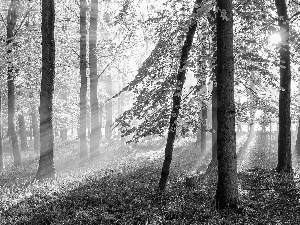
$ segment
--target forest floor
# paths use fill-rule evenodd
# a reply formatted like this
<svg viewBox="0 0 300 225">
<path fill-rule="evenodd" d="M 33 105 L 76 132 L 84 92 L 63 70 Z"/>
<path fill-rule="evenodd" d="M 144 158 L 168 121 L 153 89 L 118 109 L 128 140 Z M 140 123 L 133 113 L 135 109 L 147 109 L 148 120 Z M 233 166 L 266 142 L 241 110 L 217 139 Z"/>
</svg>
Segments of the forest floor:
<svg viewBox="0 0 300 225">
<path fill-rule="evenodd" d="M 300 224 L 300 173 L 298 168 L 294 168 L 293 176 L 279 175 L 274 171 L 277 156 L 275 136 L 271 142 L 264 136 L 258 133 L 246 151 L 243 158 L 238 160 L 238 170 L 239 206 L 238 210 L 230 210 L 216 211 L 214 205 L 214 196 L 216 188 L 217 178 L 216 173 L 204 173 L 210 160 L 210 155 L 201 155 L 198 147 L 189 139 L 183 139 L 176 144 L 167 188 L 164 194 L 158 196 L 157 189 L 163 158 L 165 140 L 151 140 L 151 142 L 129 147 L 121 147 L 116 144 L 103 143 L 102 148 L 106 150 L 102 155 L 100 160 L 91 162 L 83 168 L 78 167 L 79 162 L 78 141 L 56 142 L 55 155 L 55 163 L 57 174 L 57 180 L 40 183 L 26 184 L 36 173 L 39 158 L 31 152 L 22 152 L 23 161 L 21 165 L 17 167 L 11 166 L 12 162 L 10 154 L 5 154 L 5 163 L 6 168 L 0 176 L 0 224 L 168 224 Z M 245 134 L 236 140 L 239 149 L 246 138 Z M 187 185 L 185 177 L 193 177 L 193 185 Z"/>
</svg>

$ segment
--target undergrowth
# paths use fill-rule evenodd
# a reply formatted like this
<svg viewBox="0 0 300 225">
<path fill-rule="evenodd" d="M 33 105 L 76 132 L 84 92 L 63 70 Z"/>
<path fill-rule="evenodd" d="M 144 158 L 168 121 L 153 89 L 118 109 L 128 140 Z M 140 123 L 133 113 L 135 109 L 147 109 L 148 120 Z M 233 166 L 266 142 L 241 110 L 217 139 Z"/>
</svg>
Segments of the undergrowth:
<svg viewBox="0 0 300 225">
<path fill-rule="evenodd" d="M 244 159 L 250 166 L 241 169 L 238 175 L 239 199 L 239 210 L 232 210 L 216 211 L 214 205 L 214 196 L 218 177 L 214 173 L 204 174 L 205 168 L 209 162 L 211 156 L 201 154 L 197 146 L 192 143 L 180 142 L 176 144 L 167 190 L 162 194 L 158 194 L 157 188 L 164 152 L 164 140 L 157 141 L 155 148 L 151 147 L 151 142 L 133 146 L 122 146 L 115 143 L 104 143 L 102 147 L 108 149 L 106 153 L 102 154 L 100 159 L 92 161 L 83 168 L 79 168 L 78 147 L 78 141 L 73 140 L 57 145 L 55 152 L 55 164 L 57 172 L 57 180 L 40 183 L 36 182 L 26 186 L 26 182 L 36 173 L 38 161 L 37 155 L 32 152 L 23 153 L 23 163 L 18 167 L 7 166 L 4 172 L 0 177 L 1 192 L 0 211 L 0 224 L 300 224 L 299 183 L 299 171 L 295 170 L 293 175 L 278 175 L 274 170 L 274 159 L 273 152 L 257 135 L 254 143 L 249 151 L 248 158 Z M 193 186 L 186 186 L 186 176 L 193 176 L 195 182 Z"/>
</svg>

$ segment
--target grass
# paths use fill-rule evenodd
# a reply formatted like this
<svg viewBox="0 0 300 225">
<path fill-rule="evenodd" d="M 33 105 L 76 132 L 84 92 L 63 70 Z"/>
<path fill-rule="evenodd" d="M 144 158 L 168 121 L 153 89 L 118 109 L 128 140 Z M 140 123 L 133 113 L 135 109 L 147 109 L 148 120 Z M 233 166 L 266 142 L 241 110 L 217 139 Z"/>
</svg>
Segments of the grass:
<svg viewBox="0 0 300 225">
<path fill-rule="evenodd" d="M 217 177 L 214 173 L 204 174 L 205 166 L 209 163 L 210 157 L 201 155 L 193 143 L 180 142 L 175 146 L 168 187 L 165 193 L 161 195 L 157 194 L 157 187 L 163 158 L 164 141 L 156 141 L 155 149 L 151 146 L 151 142 L 126 149 L 120 147 L 115 144 L 104 143 L 102 147 L 109 149 L 99 160 L 92 163 L 83 168 L 78 168 L 78 142 L 74 140 L 56 145 L 56 163 L 57 177 L 56 181 L 49 181 L 42 183 L 35 183 L 26 187 L 24 183 L 35 174 L 37 167 L 37 160 L 32 153 L 23 153 L 23 164 L 17 168 L 8 166 L 0 178 L 1 189 L 0 214 L 0 224 L 300 224 L 300 213 L 299 172 L 296 167 L 293 176 L 279 175 L 273 170 L 276 159 L 272 150 L 266 144 L 261 135 L 257 135 L 251 149 L 248 149 L 248 158 L 243 160 L 248 164 L 238 163 L 245 166 L 239 170 L 238 181 L 240 198 L 238 211 L 215 211 L 214 206 L 214 199 Z M 195 179 L 195 185 L 191 187 L 185 185 L 185 178 L 192 174 Z M 198 165 L 200 157 L 202 164 Z"/>
</svg>

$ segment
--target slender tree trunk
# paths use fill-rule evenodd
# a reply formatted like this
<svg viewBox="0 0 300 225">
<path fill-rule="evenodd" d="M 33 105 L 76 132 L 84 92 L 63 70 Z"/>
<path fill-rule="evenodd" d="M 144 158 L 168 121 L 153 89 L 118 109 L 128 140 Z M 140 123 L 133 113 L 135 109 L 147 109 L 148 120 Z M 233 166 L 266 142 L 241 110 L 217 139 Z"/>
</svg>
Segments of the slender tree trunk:
<svg viewBox="0 0 300 225">
<path fill-rule="evenodd" d="M 216 66 L 212 68 L 212 72 L 214 77 L 213 81 L 212 96 L 211 105 L 212 103 L 212 112 L 211 110 L 212 116 L 211 114 L 212 120 L 212 158 L 210 164 L 208 165 L 207 172 L 212 171 L 216 171 L 218 162 L 217 157 L 217 131 L 218 127 L 217 114 L 217 89 L 216 76 L 217 72 L 216 70 Z M 216 20 L 213 9 L 212 11 L 211 9 L 210 14 L 209 22 L 213 29 L 212 30 L 213 36 L 212 40 L 213 50 L 213 59 L 216 60 L 217 56 L 217 45 Z"/>
<path fill-rule="evenodd" d="M 91 124 L 90 147 L 90 157 L 91 159 L 95 156 L 99 155 L 99 147 L 100 141 L 99 143 L 100 129 L 99 113 L 98 96 L 98 85 L 97 62 L 97 57 L 96 53 L 97 45 L 97 30 L 98 8 L 98 0 L 91 0 L 90 22 L 89 39 L 89 55 L 90 77 L 90 95 L 91 117 Z"/>
<path fill-rule="evenodd" d="M 1 91 L 2 87 L 0 85 L 0 172 L 1 174 L 4 168 L 3 152 L 3 148 L 2 135 L 2 89 Z"/>
<path fill-rule="evenodd" d="M 14 82 L 16 69 L 14 68 L 12 60 L 12 54 L 14 34 L 14 30 L 16 25 L 17 17 L 17 6 L 20 2 L 17 0 L 11 0 L 11 2 L 8 10 L 7 21 L 7 44 L 8 48 L 7 53 L 8 61 L 7 59 L 8 67 L 8 77 L 7 81 L 8 89 L 8 132 L 10 139 L 12 143 L 14 161 L 14 165 L 18 165 L 21 161 L 21 157 L 19 149 L 18 140 L 15 128 L 14 118 L 15 114 L 15 86 Z"/>
<path fill-rule="evenodd" d="M 238 153 L 238 159 L 243 159 L 245 155 L 246 151 L 254 137 L 255 131 L 255 125 L 253 124 L 248 125 L 250 126 L 250 130 L 249 130 L 247 138 L 245 142 L 242 147 Z"/>
<path fill-rule="evenodd" d="M 255 131 L 255 126 L 254 122 L 255 116 L 255 105 L 253 93 L 254 92 L 251 92 L 256 90 L 256 87 L 253 81 L 253 78 L 251 78 L 250 83 L 250 89 L 249 93 L 250 99 L 250 118 L 248 128 L 248 136 L 246 141 L 241 149 L 238 154 L 238 159 L 243 159 L 247 149 L 249 146 L 254 137 Z"/>
<path fill-rule="evenodd" d="M 206 102 L 202 101 L 202 108 L 201 112 L 202 116 L 201 114 L 202 119 L 201 128 L 201 152 L 202 154 L 205 153 L 206 149 L 206 138 L 207 122 L 207 106 Z"/>
<path fill-rule="evenodd" d="M 275 0 L 275 3 L 279 20 L 278 24 L 279 24 L 281 36 L 280 51 L 279 49 L 280 57 L 280 87 L 281 87 L 279 95 L 279 122 L 278 145 L 278 157 L 277 172 L 292 172 L 291 147 L 291 129 L 290 106 L 291 99 L 290 96 L 291 75 L 290 64 L 290 58 L 289 35 L 289 23 L 286 4 L 285 0 Z"/>
<path fill-rule="evenodd" d="M 87 32 L 86 23 L 87 5 L 86 0 L 80 0 L 80 75 L 81 79 L 80 96 L 80 116 L 79 127 L 80 149 L 80 163 L 83 164 L 83 162 L 87 159 L 88 155 L 87 144 L 87 137 L 86 133 L 87 125 L 87 74 L 86 70 L 87 66 L 86 52 L 87 44 Z"/>
<path fill-rule="evenodd" d="M 34 150 L 35 152 L 39 152 L 40 148 L 40 134 L 39 129 L 37 116 L 35 110 L 33 110 L 31 114 L 32 121 L 32 125 L 34 141 Z"/>
<path fill-rule="evenodd" d="M 165 158 L 163 164 L 160 181 L 159 182 L 159 190 L 163 191 L 165 189 L 170 170 L 171 161 L 172 161 L 173 146 L 176 134 L 176 129 L 177 119 L 179 114 L 180 108 L 180 104 L 182 93 L 183 86 L 186 78 L 186 71 L 185 67 L 187 62 L 189 53 L 193 42 L 193 38 L 197 27 L 197 11 L 201 6 L 203 0 L 196 0 L 195 5 L 193 11 L 193 15 L 191 23 L 187 32 L 186 38 L 184 44 L 182 48 L 180 62 L 178 71 L 176 79 L 177 83 L 176 84 L 176 88 L 173 95 L 173 104 L 171 113 L 170 118 L 168 134 L 167 141 L 165 149 Z"/>
<path fill-rule="evenodd" d="M 112 106 L 113 108 L 112 100 L 108 101 L 110 102 L 106 102 L 106 121 L 105 132 L 105 136 L 106 140 L 109 140 L 112 136 L 112 127 L 111 129 L 112 121 Z M 109 98 L 112 96 L 112 79 L 111 75 L 107 74 L 106 79 L 106 92 Z"/>
<path fill-rule="evenodd" d="M 54 144 L 53 126 L 52 122 L 53 118 L 52 104 L 54 88 L 55 68 L 55 48 L 54 31 L 55 13 L 54 0 L 42 0 L 42 78 L 41 82 L 40 103 L 40 110 L 39 108 L 40 116 L 40 154 L 39 165 L 36 177 L 37 180 L 43 180 L 47 178 L 51 179 L 55 179 L 54 156 L 53 152 Z"/>
<path fill-rule="evenodd" d="M 297 160 L 299 163 L 300 155 L 300 118 L 299 116 L 298 123 L 297 138 L 294 152 L 295 152 Z"/>
<path fill-rule="evenodd" d="M 26 130 L 25 118 L 24 117 L 23 112 L 21 112 L 18 117 L 19 127 L 19 132 L 21 143 L 21 148 L 23 151 L 27 151 L 28 149 L 27 137 Z"/>
<path fill-rule="evenodd" d="M 235 208 L 237 205 L 238 197 L 237 174 L 236 138 L 235 127 L 235 115 L 234 92 L 234 67 L 233 44 L 233 7 L 232 0 L 217 0 L 218 11 L 217 16 L 217 74 L 216 79 L 218 88 L 217 91 L 218 106 L 217 111 L 218 126 L 217 133 L 217 140 L 218 176 L 218 180 L 216 194 L 216 205 L 217 209 L 230 208 Z M 226 19 L 221 16 L 221 12 L 226 11 Z"/>
</svg>

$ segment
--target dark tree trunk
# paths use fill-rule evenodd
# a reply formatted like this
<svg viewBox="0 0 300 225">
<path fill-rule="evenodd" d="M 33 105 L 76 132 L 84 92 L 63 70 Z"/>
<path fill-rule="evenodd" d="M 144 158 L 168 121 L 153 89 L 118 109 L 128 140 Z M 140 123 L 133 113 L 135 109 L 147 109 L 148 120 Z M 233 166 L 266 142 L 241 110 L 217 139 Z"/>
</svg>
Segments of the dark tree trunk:
<svg viewBox="0 0 300 225">
<path fill-rule="evenodd" d="M 216 209 L 230 208 L 234 208 L 237 206 L 238 196 L 237 173 L 236 139 L 235 126 L 235 115 L 234 92 L 234 67 L 233 44 L 233 9 L 232 0 L 217 0 L 218 11 L 217 14 L 217 73 L 216 77 L 217 85 L 217 97 L 218 101 L 217 114 L 218 123 L 217 136 L 217 140 L 218 176 L 218 180 L 216 194 Z M 221 16 L 221 12 L 226 11 L 226 20 Z"/>
<path fill-rule="evenodd" d="M 180 109 L 180 104 L 183 86 L 186 78 L 186 71 L 185 66 L 187 62 L 189 53 L 193 42 L 193 38 L 197 27 L 197 11 L 202 3 L 202 0 L 196 0 L 195 5 L 193 11 L 193 15 L 191 23 L 187 32 L 185 41 L 181 51 L 181 55 L 179 67 L 176 79 L 176 88 L 173 95 L 173 104 L 171 113 L 170 118 L 168 134 L 167 141 L 165 149 L 165 158 L 163 164 L 160 181 L 159 182 L 159 190 L 163 191 L 165 189 L 172 159 L 173 147 L 174 142 L 176 134 L 176 124 Z"/>
<path fill-rule="evenodd" d="M 80 116 L 79 127 L 80 149 L 80 162 L 81 164 L 86 160 L 88 156 L 87 143 L 87 137 L 86 133 L 87 123 L 87 74 L 86 70 L 87 66 L 86 52 L 87 44 L 87 32 L 86 23 L 87 5 L 86 0 L 80 0 L 80 75 L 81 79 L 80 96 Z"/>
<path fill-rule="evenodd" d="M 23 151 L 27 151 L 28 149 L 27 136 L 26 132 L 26 128 L 25 119 L 23 113 L 20 113 L 18 117 L 19 127 L 19 132 L 21 143 L 21 148 Z"/>
<path fill-rule="evenodd" d="M 98 8 L 98 0 L 91 0 L 90 22 L 89 39 L 89 55 L 90 77 L 90 95 L 91 117 L 91 123 L 90 146 L 90 157 L 91 159 L 95 156 L 99 155 L 99 144 L 100 144 L 99 140 L 100 126 L 99 116 L 98 93 L 97 89 L 98 87 L 97 60 L 96 50 L 97 46 L 97 30 Z"/>
<path fill-rule="evenodd" d="M 291 129 L 290 106 L 291 99 L 290 96 L 291 75 L 290 64 L 290 58 L 289 35 L 289 22 L 287 12 L 287 8 L 285 0 L 275 0 L 275 4 L 277 9 L 278 18 L 280 18 L 278 23 L 280 28 L 280 33 L 285 35 L 281 35 L 281 40 L 279 54 L 280 52 L 280 87 L 281 87 L 279 95 L 279 122 L 278 145 L 278 157 L 277 172 L 292 172 L 291 147 Z"/>
<path fill-rule="evenodd" d="M 35 152 L 39 152 L 40 148 L 40 134 L 39 129 L 37 116 L 35 111 L 32 111 L 31 115 L 32 121 L 32 125 L 34 141 L 34 150 Z"/>
<path fill-rule="evenodd" d="M 201 115 L 202 119 L 201 128 L 201 152 L 202 154 L 205 153 L 206 149 L 206 138 L 207 122 L 207 106 L 206 102 L 202 102 L 202 106 Z"/>
<path fill-rule="evenodd" d="M 106 103 L 106 121 L 105 132 L 105 136 L 106 140 L 109 140 L 112 136 L 112 126 L 111 128 L 112 122 L 112 106 L 113 108 L 112 100 L 111 100 Z M 106 92 L 109 98 L 112 96 L 112 79 L 111 75 L 108 74 L 106 77 Z"/>
<path fill-rule="evenodd" d="M 43 180 L 47 178 L 51 179 L 55 179 L 54 156 L 53 152 L 54 144 L 53 126 L 52 121 L 53 117 L 52 104 L 54 88 L 55 68 L 55 48 L 54 31 L 55 13 L 54 0 L 42 0 L 42 75 L 40 97 L 40 110 L 39 108 L 40 116 L 40 154 L 39 165 L 38 170 L 36 175 L 36 179 Z"/>
<path fill-rule="evenodd" d="M 15 114 L 15 83 L 14 85 L 15 73 L 16 69 L 14 68 L 12 60 L 12 52 L 14 40 L 14 33 L 13 33 L 16 25 L 17 17 L 17 10 L 18 0 L 11 0 L 11 2 L 8 10 L 7 21 L 7 44 L 8 48 L 7 53 L 8 58 L 7 62 L 8 66 L 8 77 L 7 81 L 8 89 L 8 132 L 10 139 L 12 143 L 14 161 L 14 165 L 20 164 L 21 160 L 20 152 L 19 149 L 18 140 L 15 128 L 14 118 Z"/>
</svg>

